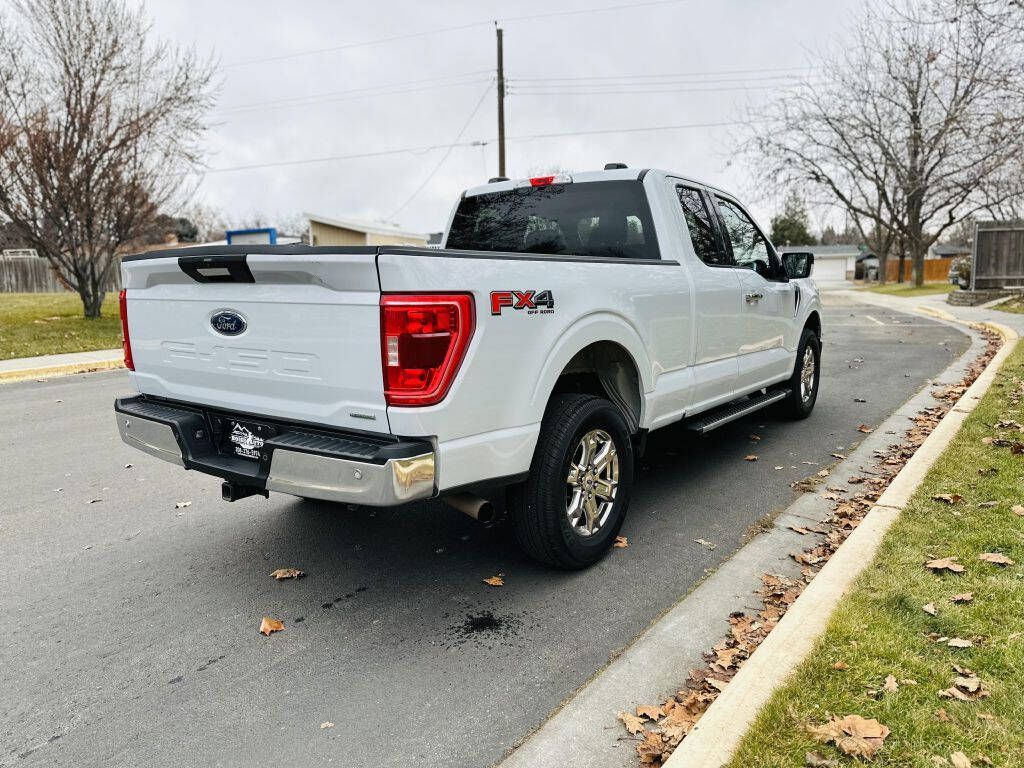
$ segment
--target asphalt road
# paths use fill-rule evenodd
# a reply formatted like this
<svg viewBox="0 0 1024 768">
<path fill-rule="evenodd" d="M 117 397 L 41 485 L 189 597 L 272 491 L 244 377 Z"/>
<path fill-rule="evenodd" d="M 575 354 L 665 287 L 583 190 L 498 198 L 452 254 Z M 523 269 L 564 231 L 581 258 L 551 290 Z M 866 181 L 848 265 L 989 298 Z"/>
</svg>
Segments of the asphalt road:
<svg viewBox="0 0 1024 768">
<path fill-rule="evenodd" d="M 112 416 L 112 399 L 129 389 L 125 374 L 115 372 L 0 386 L 0 765 L 150 766 L 269 765 L 489 766 L 503 756 L 692 585 L 735 550 L 765 516 L 784 508 L 796 497 L 789 484 L 829 464 L 859 438 L 858 424 L 877 424 L 966 349 L 967 338 L 946 325 L 826 297 L 823 385 L 813 417 L 795 424 L 763 411 L 700 439 L 675 427 L 652 435 L 623 532 L 630 543 L 584 573 L 553 572 L 522 557 L 504 528 L 488 530 L 438 502 L 385 510 L 351 509 L 276 495 L 228 504 L 219 499 L 219 481 L 160 462 L 121 445 Z M 269 572 L 294 565 L 310 574 L 299 581 L 275 583 Z M 268 638 L 256 633 L 263 615 L 283 619 L 287 629 Z M 505 587 L 488 587 L 481 579 L 502 573 Z M 713 550 L 694 542 L 698 537 L 716 544 Z"/>
</svg>

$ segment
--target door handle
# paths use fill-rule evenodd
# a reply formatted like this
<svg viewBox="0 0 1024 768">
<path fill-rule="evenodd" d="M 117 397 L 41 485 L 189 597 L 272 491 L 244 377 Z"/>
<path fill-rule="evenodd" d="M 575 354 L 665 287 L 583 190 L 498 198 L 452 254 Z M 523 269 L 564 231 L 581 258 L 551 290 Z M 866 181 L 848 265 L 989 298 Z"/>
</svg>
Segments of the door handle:
<svg viewBox="0 0 1024 768">
<path fill-rule="evenodd" d="M 764 294 L 759 292 L 745 293 L 745 299 L 748 304 L 753 304 L 764 298 Z"/>
</svg>

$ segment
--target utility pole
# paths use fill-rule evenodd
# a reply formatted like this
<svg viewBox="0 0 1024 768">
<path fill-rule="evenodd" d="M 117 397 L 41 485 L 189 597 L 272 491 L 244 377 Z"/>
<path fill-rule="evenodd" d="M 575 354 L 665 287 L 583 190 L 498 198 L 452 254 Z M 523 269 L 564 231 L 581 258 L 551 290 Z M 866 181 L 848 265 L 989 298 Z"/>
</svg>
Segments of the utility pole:
<svg viewBox="0 0 1024 768">
<path fill-rule="evenodd" d="M 503 29 L 496 27 L 497 43 L 497 74 L 498 122 L 498 176 L 506 176 L 505 163 L 505 119 L 504 115 L 505 85 L 503 58 Z"/>
</svg>

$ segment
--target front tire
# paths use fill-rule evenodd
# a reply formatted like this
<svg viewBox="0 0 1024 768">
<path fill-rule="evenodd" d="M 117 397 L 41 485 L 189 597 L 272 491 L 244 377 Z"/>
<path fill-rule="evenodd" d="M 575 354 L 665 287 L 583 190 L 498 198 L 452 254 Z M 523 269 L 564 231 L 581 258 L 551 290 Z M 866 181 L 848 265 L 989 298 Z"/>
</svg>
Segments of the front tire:
<svg viewBox="0 0 1024 768">
<path fill-rule="evenodd" d="M 820 342 L 812 329 L 804 328 L 798 347 L 794 371 L 787 385 L 790 395 L 783 403 L 785 410 L 792 419 L 804 419 L 810 415 L 816 402 L 820 381 Z"/>
<path fill-rule="evenodd" d="M 608 400 L 588 395 L 564 394 L 553 397 L 543 420 L 528 480 L 509 491 L 509 511 L 516 537 L 524 552 L 535 559 L 564 569 L 582 569 L 600 560 L 610 548 L 623 523 L 628 506 L 633 476 L 633 451 L 629 428 L 618 409 Z"/>
</svg>

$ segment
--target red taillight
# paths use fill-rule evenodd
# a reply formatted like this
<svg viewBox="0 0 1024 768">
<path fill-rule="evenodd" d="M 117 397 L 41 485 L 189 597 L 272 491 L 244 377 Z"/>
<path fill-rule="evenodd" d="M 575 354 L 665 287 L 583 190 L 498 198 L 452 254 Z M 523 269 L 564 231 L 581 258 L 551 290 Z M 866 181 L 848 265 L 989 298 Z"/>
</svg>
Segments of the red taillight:
<svg viewBox="0 0 1024 768">
<path fill-rule="evenodd" d="M 421 406 L 434 404 L 444 398 L 461 363 L 474 330 L 473 300 L 470 294 L 386 294 L 381 296 L 381 336 L 385 397 L 388 405 Z"/>
<path fill-rule="evenodd" d="M 530 185 L 534 187 L 548 185 L 552 184 L 555 179 L 555 175 L 550 176 L 534 177 L 529 179 Z"/>
<path fill-rule="evenodd" d="M 128 326 L 127 307 L 126 290 L 122 289 L 119 294 L 119 310 L 121 322 L 123 339 L 124 365 L 130 370 L 135 371 L 133 360 L 129 332 Z"/>
</svg>

